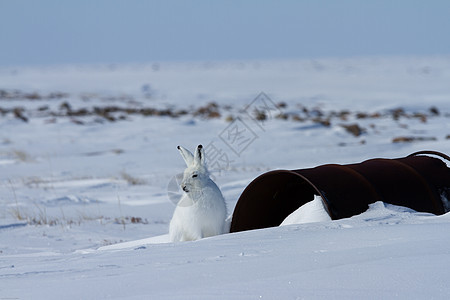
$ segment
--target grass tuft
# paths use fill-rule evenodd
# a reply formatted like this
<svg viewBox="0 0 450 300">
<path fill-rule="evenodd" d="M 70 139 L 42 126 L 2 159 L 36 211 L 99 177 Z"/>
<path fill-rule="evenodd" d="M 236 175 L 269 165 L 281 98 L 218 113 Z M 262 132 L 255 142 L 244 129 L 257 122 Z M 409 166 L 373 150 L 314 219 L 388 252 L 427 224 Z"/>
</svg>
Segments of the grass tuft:
<svg viewBox="0 0 450 300">
<path fill-rule="evenodd" d="M 146 181 L 142 179 L 135 177 L 129 174 L 124 171 L 122 171 L 121 174 L 122 179 L 124 179 L 128 184 L 133 185 L 142 185 L 146 184 Z"/>
</svg>

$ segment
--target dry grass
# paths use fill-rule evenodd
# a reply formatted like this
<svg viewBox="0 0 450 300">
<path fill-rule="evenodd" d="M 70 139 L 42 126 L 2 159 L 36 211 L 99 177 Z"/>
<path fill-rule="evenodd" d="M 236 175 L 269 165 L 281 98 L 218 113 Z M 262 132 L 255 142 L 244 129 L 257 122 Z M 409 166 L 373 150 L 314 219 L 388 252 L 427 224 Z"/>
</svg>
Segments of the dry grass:
<svg viewBox="0 0 450 300">
<path fill-rule="evenodd" d="M 33 160 L 31 156 L 27 153 L 25 151 L 17 150 L 12 150 L 12 154 L 14 157 L 16 159 L 22 162 L 32 162 Z"/>
<path fill-rule="evenodd" d="M 123 216 L 120 199 L 118 196 L 118 208 L 120 213 L 120 217 L 106 217 L 99 214 L 95 216 L 89 215 L 79 211 L 76 217 L 67 217 L 62 207 L 60 209 L 61 214 L 58 216 L 50 216 L 47 212 L 47 208 L 42 205 L 34 204 L 34 209 L 26 209 L 22 206 L 19 203 L 12 180 L 8 180 L 14 199 L 14 205 L 9 211 L 10 215 L 15 219 L 19 221 L 24 222 L 29 225 L 42 226 L 60 226 L 65 227 L 75 225 L 79 226 L 84 223 L 94 221 L 102 225 L 111 224 L 118 224 L 122 225 L 124 230 L 126 229 L 126 225 L 131 224 L 141 224 L 145 225 L 150 223 L 147 219 L 141 217 L 131 216 Z M 126 180 L 133 183 L 129 184 L 141 184 L 142 181 L 128 175 Z"/>
<path fill-rule="evenodd" d="M 25 214 L 24 213 L 20 207 L 18 203 L 18 201 L 14 186 L 13 185 L 11 180 L 8 180 L 8 182 L 12 191 L 15 203 L 15 208 L 12 209 L 11 212 L 14 217 L 18 220 L 22 221 L 26 220 Z"/>
<path fill-rule="evenodd" d="M 121 178 L 125 180 L 128 184 L 133 185 L 142 185 L 146 184 L 146 181 L 144 180 L 133 176 L 124 171 L 122 171 L 120 175 L 121 175 Z"/>
<path fill-rule="evenodd" d="M 436 137 L 432 137 L 414 136 L 400 136 L 398 137 L 394 137 L 392 140 L 393 143 L 407 143 L 425 141 L 436 141 L 437 139 Z"/>
</svg>

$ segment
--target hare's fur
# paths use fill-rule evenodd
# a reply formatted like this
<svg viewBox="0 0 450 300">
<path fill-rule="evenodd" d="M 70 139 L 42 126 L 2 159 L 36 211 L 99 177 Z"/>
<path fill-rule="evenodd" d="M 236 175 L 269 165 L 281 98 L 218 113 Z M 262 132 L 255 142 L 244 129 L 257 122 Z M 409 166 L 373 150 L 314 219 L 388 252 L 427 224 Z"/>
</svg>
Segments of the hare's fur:
<svg viewBox="0 0 450 300">
<path fill-rule="evenodd" d="M 226 205 L 222 193 L 216 184 L 210 179 L 208 171 L 205 164 L 205 159 L 203 147 L 199 145 L 196 150 L 194 155 L 183 147 L 177 146 L 186 163 L 187 167 L 184 172 L 181 188 L 183 189 L 184 193 L 177 205 L 170 223 L 169 232 L 170 238 L 172 242 L 195 240 L 224 233 L 226 229 L 225 221 L 226 217 Z"/>
</svg>

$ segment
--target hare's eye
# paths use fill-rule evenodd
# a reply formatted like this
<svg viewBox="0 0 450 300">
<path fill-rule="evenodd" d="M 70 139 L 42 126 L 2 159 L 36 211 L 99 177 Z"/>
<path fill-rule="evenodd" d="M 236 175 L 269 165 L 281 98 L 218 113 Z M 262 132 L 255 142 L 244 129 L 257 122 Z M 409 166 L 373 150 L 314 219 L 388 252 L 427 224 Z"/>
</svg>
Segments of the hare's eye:
<svg viewBox="0 0 450 300">
<path fill-rule="evenodd" d="M 192 178 L 194 178 L 198 177 L 198 174 L 194 174 L 193 173 Z"/>
</svg>

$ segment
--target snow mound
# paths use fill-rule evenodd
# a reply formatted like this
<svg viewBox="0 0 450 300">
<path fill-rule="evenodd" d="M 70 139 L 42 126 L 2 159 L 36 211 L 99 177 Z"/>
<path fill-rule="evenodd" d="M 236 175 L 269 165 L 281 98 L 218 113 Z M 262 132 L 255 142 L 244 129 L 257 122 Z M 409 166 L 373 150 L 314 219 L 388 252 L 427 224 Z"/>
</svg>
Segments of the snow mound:
<svg viewBox="0 0 450 300">
<path fill-rule="evenodd" d="M 367 225 L 389 225 L 405 223 L 405 221 L 419 220 L 424 217 L 436 216 L 430 213 L 418 212 L 410 208 L 390 204 L 379 201 L 369 205 L 368 210 L 360 214 L 344 220 L 352 220 Z M 331 221 L 331 219 L 324 207 L 321 196 L 315 196 L 315 199 L 305 204 L 292 213 L 282 222 L 280 226 Z"/>
<path fill-rule="evenodd" d="M 398 206 L 379 201 L 369 205 L 370 206 L 367 211 L 359 215 L 354 216 L 349 219 L 357 220 L 356 221 L 372 225 L 391 225 L 409 223 L 420 223 L 424 218 L 431 217 L 436 217 L 436 215 L 430 213 L 418 212 L 408 207 Z"/>
<path fill-rule="evenodd" d="M 326 211 L 323 205 L 322 198 L 319 196 L 315 195 L 315 199 L 305 204 L 292 213 L 282 222 L 280 226 L 296 224 L 310 223 L 319 222 L 331 221 L 330 217 Z"/>
<path fill-rule="evenodd" d="M 45 201 L 45 205 L 48 206 L 72 205 L 89 204 L 95 203 L 99 203 L 100 201 L 96 199 L 91 198 L 84 196 L 72 195 L 68 195 L 66 196 L 60 197 L 52 199 Z"/>
<path fill-rule="evenodd" d="M 131 241 L 104 246 L 98 248 L 97 250 L 103 251 L 108 250 L 120 250 L 134 248 L 135 250 L 146 249 L 145 245 L 170 243 L 170 239 L 168 234 L 163 234 L 165 235 L 161 235 L 148 238 Z"/>
</svg>

